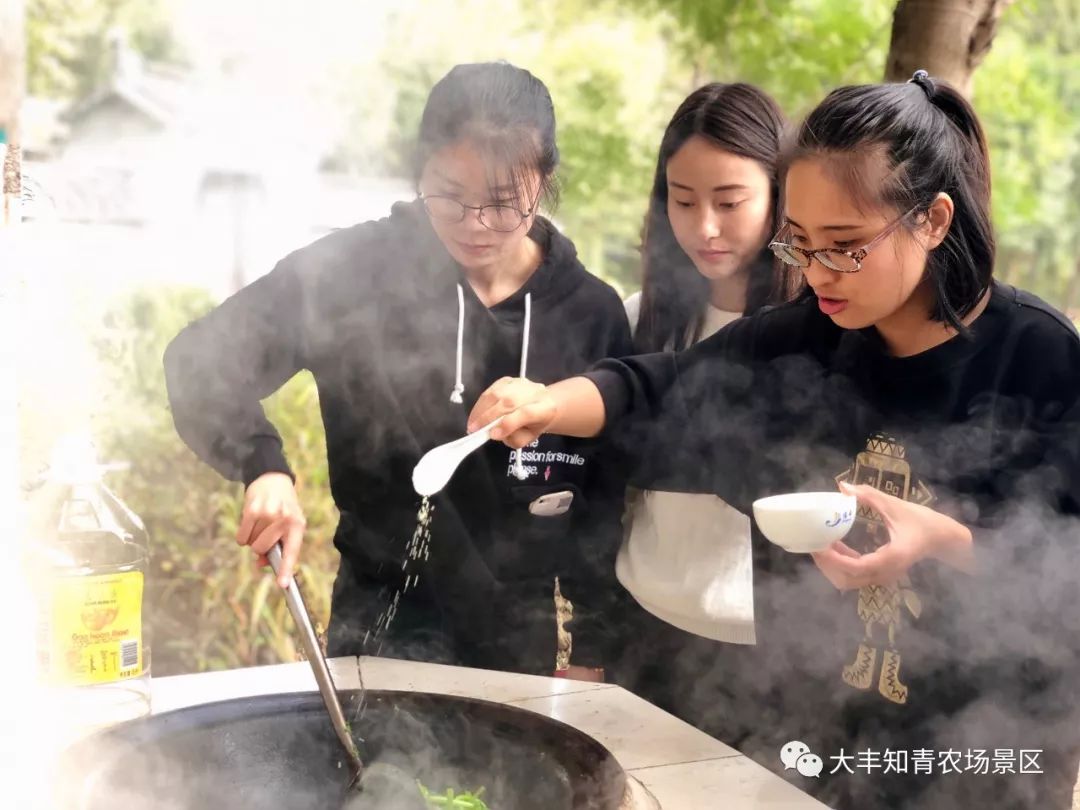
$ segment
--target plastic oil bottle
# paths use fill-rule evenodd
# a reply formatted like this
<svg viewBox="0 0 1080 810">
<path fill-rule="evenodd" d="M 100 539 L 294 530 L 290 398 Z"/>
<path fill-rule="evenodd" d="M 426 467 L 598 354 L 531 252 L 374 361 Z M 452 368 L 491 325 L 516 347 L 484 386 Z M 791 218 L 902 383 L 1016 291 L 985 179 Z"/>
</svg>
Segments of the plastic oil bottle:
<svg viewBox="0 0 1080 810">
<path fill-rule="evenodd" d="M 38 674 L 68 732 L 77 735 L 144 715 L 150 712 L 150 680 L 149 653 L 143 630 L 143 590 L 148 561 L 148 540 L 142 521 L 108 489 L 103 480 L 107 466 L 99 464 L 90 439 L 74 435 L 57 442 L 48 471 L 33 494 L 28 510 L 31 565 L 38 610 Z"/>
</svg>

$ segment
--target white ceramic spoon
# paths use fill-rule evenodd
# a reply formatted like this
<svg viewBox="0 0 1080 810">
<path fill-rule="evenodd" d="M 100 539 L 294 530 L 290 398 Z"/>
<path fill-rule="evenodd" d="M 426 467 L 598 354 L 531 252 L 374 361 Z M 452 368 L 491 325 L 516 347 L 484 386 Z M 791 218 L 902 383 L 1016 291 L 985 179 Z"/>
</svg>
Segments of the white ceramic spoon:
<svg viewBox="0 0 1080 810">
<path fill-rule="evenodd" d="M 439 446 L 429 451 L 422 457 L 413 470 L 412 479 L 415 492 L 424 497 L 434 495 L 443 489 L 463 460 L 489 440 L 491 430 L 502 421 L 501 417 L 486 426 L 466 436 Z"/>
</svg>

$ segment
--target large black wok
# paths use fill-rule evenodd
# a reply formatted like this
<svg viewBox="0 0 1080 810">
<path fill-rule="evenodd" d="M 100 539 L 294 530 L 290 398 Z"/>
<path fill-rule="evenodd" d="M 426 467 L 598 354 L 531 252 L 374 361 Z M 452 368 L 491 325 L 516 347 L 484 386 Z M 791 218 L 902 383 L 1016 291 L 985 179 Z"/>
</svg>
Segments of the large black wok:
<svg viewBox="0 0 1080 810">
<path fill-rule="evenodd" d="M 191 707 L 127 723 L 78 743 L 65 755 L 63 784 L 58 785 L 58 807 L 68 810 L 126 810 L 133 807 L 160 810 L 264 810 L 340 810 L 347 795 L 348 773 L 319 695 L 313 692 L 259 696 Z M 410 797 L 413 777 L 435 790 L 486 788 L 484 798 L 493 810 L 598 810 L 619 808 L 625 792 L 625 774 L 606 748 L 579 731 L 534 713 L 490 702 L 422 693 L 368 690 L 363 715 L 352 730 L 364 739 L 361 749 L 373 777 L 407 786 Z M 359 692 L 341 692 L 347 716 L 352 716 Z M 392 808 L 417 806 L 387 799 L 373 806 Z"/>
</svg>

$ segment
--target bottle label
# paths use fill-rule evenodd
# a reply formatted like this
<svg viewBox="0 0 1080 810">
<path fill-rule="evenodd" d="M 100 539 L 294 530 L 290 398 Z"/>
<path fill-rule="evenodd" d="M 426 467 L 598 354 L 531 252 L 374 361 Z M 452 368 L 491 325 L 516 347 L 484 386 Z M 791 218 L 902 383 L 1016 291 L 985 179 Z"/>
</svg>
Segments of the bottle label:
<svg viewBox="0 0 1080 810">
<path fill-rule="evenodd" d="M 96 576 L 60 577 L 53 581 L 49 621 L 45 625 L 47 654 L 42 656 L 53 684 L 73 686 L 111 682 L 143 675 L 144 663 L 141 614 L 144 575 L 138 571 Z"/>
</svg>

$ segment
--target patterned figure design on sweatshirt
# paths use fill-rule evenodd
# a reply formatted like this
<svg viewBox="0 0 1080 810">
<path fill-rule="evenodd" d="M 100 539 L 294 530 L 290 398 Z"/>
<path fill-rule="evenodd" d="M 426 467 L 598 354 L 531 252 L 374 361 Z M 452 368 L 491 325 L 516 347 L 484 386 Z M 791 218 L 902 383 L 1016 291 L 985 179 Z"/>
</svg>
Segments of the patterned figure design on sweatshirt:
<svg viewBox="0 0 1080 810">
<path fill-rule="evenodd" d="M 855 689 L 868 690 L 874 686 L 881 643 L 885 642 L 880 671 L 876 680 L 877 690 L 886 700 L 903 705 L 908 701 L 908 689 L 901 679 L 901 654 L 898 641 L 903 622 L 905 608 L 916 619 L 921 613 L 921 600 L 906 576 L 895 585 L 862 587 L 858 592 L 857 611 L 864 628 L 864 635 L 858 646 L 854 661 L 843 669 L 842 680 Z M 865 450 L 857 455 L 854 465 L 836 478 L 838 482 L 870 486 L 895 497 L 924 506 L 932 503 L 936 498 L 927 485 L 915 476 L 906 458 L 906 449 L 894 439 L 879 434 L 870 437 Z M 845 542 L 860 553 L 869 553 L 888 542 L 888 532 L 881 517 L 870 508 L 860 505 L 853 528 Z"/>
</svg>

